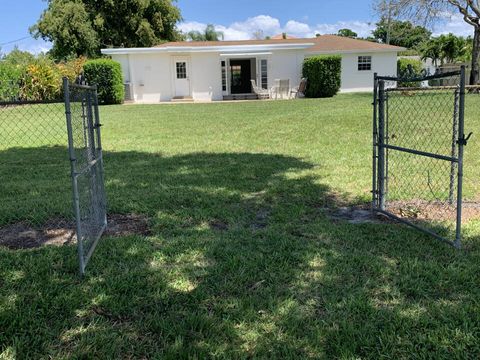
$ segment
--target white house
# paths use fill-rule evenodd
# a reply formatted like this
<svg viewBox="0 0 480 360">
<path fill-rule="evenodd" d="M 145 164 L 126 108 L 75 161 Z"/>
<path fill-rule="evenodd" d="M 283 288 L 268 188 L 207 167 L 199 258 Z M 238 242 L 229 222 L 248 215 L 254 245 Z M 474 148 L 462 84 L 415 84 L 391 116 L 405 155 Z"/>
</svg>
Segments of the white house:
<svg viewBox="0 0 480 360">
<path fill-rule="evenodd" d="M 240 94 L 250 94 L 252 90 L 250 80 L 255 80 L 261 88 L 270 89 L 274 84 L 275 79 L 289 79 L 291 88 L 297 86 L 301 80 L 302 64 L 306 57 L 324 54 L 337 54 L 342 56 L 341 92 L 371 91 L 373 86 L 373 73 L 396 75 L 397 53 L 405 49 L 398 47 L 331 35 L 324 35 L 316 38 L 201 42 L 171 42 L 148 48 L 119 48 L 103 49 L 102 53 L 110 56 L 121 64 L 124 78 L 131 100 L 140 103 L 151 103 L 167 101 L 174 99 L 191 99 L 197 101 L 205 101 L 220 100 Z"/>
</svg>

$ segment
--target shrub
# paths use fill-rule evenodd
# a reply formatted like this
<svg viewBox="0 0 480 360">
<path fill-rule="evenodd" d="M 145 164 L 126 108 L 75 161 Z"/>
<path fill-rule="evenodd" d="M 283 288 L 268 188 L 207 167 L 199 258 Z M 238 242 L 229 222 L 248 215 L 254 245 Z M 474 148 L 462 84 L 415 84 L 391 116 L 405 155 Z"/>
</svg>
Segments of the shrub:
<svg viewBox="0 0 480 360">
<path fill-rule="evenodd" d="M 62 78 L 67 77 L 70 82 L 75 82 L 79 75 L 83 74 L 83 67 L 86 62 L 86 57 L 81 56 L 65 62 L 60 62 L 57 66 Z"/>
<path fill-rule="evenodd" d="M 7 101 L 15 99 L 20 97 L 20 82 L 24 69 L 23 67 L 9 64 L 4 62 L 0 62 L 0 101 Z"/>
<path fill-rule="evenodd" d="M 22 78 L 21 85 L 21 96 L 23 99 L 34 100 L 53 100 L 61 98 L 61 88 L 62 82 L 61 75 L 56 65 L 52 61 L 45 59 L 37 59 L 35 62 L 27 66 Z"/>
<path fill-rule="evenodd" d="M 306 92 L 305 96 L 314 98 L 321 97 L 331 97 L 337 94 L 340 89 L 341 83 L 341 56 L 317 56 L 308 58 L 304 61 L 303 68 L 303 77 L 308 79 Z"/>
<path fill-rule="evenodd" d="M 87 61 L 83 67 L 86 80 L 91 85 L 97 85 L 99 101 L 102 104 L 119 104 L 123 102 L 124 96 L 124 90 L 121 67 L 119 63 L 109 59 L 99 59 Z"/>
<path fill-rule="evenodd" d="M 407 79 L 414 77 L 420 77 L 423 69 L 423 65 L 421 61 L 416 59 L 406 58 L 399 58 L 397 62 L 397 69 L 398 77 Z M 422 84 L 419 82 L 404 81 L 398 83 L 398 87 L 418 87 Z"/>
</svg>

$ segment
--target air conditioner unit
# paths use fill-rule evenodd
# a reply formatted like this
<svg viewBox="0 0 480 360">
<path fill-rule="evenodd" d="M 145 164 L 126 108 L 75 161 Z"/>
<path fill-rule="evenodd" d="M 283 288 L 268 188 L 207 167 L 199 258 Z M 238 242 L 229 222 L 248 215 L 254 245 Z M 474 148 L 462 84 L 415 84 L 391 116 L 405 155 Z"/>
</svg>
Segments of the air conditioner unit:
<svg viewBox="0 0 480 360">
<path fill-rule="evenodd" d="M 130 83 L 128 82 L 124 84 L 125 93 L 125 97 L 124 100 L 127 101 L 132 101 L 134 100 L 133 89 L 133 85 Z"/>
</svg>

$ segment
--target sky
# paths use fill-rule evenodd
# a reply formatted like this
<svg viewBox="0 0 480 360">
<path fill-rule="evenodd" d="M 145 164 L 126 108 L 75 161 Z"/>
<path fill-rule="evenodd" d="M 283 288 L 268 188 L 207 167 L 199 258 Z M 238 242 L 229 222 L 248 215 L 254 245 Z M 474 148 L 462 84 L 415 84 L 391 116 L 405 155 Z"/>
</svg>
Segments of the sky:
<svg viewBox="0 0 480 360">
<path fill-rule="evenodd" d="M 265 36 L 272 36 L 284 32 L 299 37 L 313 37 L 316 33 L 325 34 L 335 33 L 342 28 L 350 28 L 363 37 L 369 36 L 374 27 L 377 19 L 372 10 L 371 0 L 232 0 L 178 0 L 177 4 L 181 10 L 184 20 L 178 25 L 179 29 L 185 32 L 192 30 L 203 30 L 207 24 L 214 24 L 218 30 L 223 32 L 226 40 L 240 40 L 252 38 L 254 32 L 261 30 Z M 36 40 L 29 36 L 29 27 L 35 23 L 45 8 L 47 3 L 43 0 L 2 0 L 2 10 L 0 14 L 0 48 L 3 53 L 11 51 L 16 44 L 20 49 L 37 53 L 48 50 L 52 45 L 42 40 Z M 451 32 L 460 35 L 466 36 L 472 34 L 472 28 L 458 15 L 446 15 L 444 20 L 433 28 L 434 35 Z"/>
</svg>

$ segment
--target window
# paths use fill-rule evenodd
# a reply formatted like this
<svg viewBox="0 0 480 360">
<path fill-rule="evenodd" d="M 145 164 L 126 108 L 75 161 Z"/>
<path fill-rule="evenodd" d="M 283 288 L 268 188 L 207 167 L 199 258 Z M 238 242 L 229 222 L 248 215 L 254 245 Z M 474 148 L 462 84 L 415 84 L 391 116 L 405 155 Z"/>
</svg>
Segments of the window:
<svg viewBox="0 0 480 360">
<path fill-rule="evenodd" d="M 176 65 L 176 71 L 177 79 L 186 79 L 187 77 L 187 66 L 186 62 L 177 62 Z"/>
<path fill-rule="evenodd" d="M 222 79 L 222 91 L 227 91 L 227 80 L 226 67 L 226 63 L 225 61 L 221 61 L 221 65 Z"/>
<path fill-rule="evenodd" d="M 233 65 L 229 68 L 231 68 L 232 84 L 232 86 L 241 86 L 242 82 L 242 66 L 238 65 Z"/>
<path fill-rule="evenodd" d="M 371 56 L 358 56 L 358 71 L 369 71 L 371 70 L 372 58 Z"/>
<path fill-rule="evenodd" d="M 262 89 L 268 89 L 268 63 L 266 59 L 262 59 L 260 62 L 261 68 L 261 85 Z"/>
</svg>

